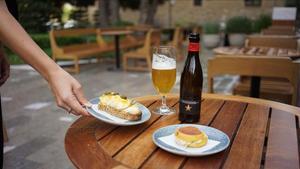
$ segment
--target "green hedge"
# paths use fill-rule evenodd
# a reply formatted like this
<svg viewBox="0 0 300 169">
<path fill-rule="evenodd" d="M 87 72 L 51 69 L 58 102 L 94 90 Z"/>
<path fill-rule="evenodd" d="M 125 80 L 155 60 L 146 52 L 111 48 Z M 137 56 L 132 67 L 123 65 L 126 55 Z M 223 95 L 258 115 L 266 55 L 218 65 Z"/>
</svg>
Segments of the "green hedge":
<svg viewBox="0 0 300 169">
<path fill-rule="evenodd" d="M 60 46 L 64 46 L 72 44 L 82 43 L 87 42 L 96 42 L 96 37 L 94 36 L 86 36 L 82 37 L 60 37 L 56 39 L 57 44 Z M 47 48 L 51 48 L 50 44 L 49 35 L 47 34 L 32 34 L 31 36 L 34 41 L 43 49 Z"/>
<path fill-rule="evenodd" d="M 90 42 L 90 43 L 95 42 L 96 42 L 96 38 L 94 34 L 90 36 L 71 37 L 61 37 L 56 39 L 57 44 L 60 46 L 64 46 L 74 44 Z M 30 35 L 33 40 L 37 43 L 40 48 L 42 48 L 45 53 L 47 53 L 48 56 L 52 56 L 50 42 L 48 33 L 43 33 L 45 34 L 32 34 Z M 23 64 L 24 62 L 15 54 L 9 49 L 7 48 L 5 48 L 6 53 L 11 64 Z M 106 42 L 107 41 L 111 41 L 113 39 L 110 37 L 105 37 Z"/>
<path fill-rule="evenodd" d="M 252 20 L 245 16 L 236 16 L 231 18 L 226 22 L 226 32 L 229 33 L 243 33 L 248 34 L 252 32 Z"/>
<path fill-rule="evenodd" d="M 261 14 L 257 19 L 253 21 L 253 32 L 259 33 L 260 32 L 264 29 L 267 28 L 272 25 L 272 19 L 270 15 L 265 14 Z"/>
<path fill-rule="evenodd" d="M 204 34 L 218 34 L 220 30 L 220 27 L 218 23 L 216 22 L 208 22 L 204 24 L 203 29 Z"/>
</svg>

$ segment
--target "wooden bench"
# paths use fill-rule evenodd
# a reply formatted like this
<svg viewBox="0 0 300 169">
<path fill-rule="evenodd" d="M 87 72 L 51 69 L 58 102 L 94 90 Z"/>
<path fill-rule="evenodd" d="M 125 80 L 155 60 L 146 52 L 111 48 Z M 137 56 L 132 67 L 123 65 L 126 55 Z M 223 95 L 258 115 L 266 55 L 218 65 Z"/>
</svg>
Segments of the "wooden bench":
<svg viewBox="0 0 300 169">
<path fill-rule="evenodd" d="M 55 61 L 60 59 L 69 60 L 74 60 L 74 68 L 65 69 L 71 72 L 79 73 L 80 69 L 79 68 L 79 60 L 85 58 L 94 57 L 98 57 L 102 54 L 106 52 L 111 52 L 115 50 L 114 44 L 110 42 L 106 42 L 103 38 L 102 32 L 105 32 L 117 30 L 117 28 L 106 29 L 87 28 L 83 29 L 77 29 L 55 30 L 51 30 L 49 33 L 50 40 L 52 52 L 52 57 Z M 96 42 L 88 42 L 79 44 L 75 44 L 64 46 L 59 46 L 57 43 L 57 38 L 70 37 L 80 37 L 82 36 L 95 36 Z M 126 35 L 126 37 L 120 41 L 120 49 L 127 49 L 142 46 L 144 42 L 144 38 L 138 38 L 132 35 Z"/>
<path fill-rule="evenodd" d="M 88 28 L 86 29 L 77 29 L 55 30 L 51 30 L 49 33 L 50 41 L 52 52 L 52 57 L 54 61 L 61 59 L 68 60 L 73 60 L 74 62 L 74 68 L 73 68 L 66 69 L 71 72 L 79 73 L 80 69 L 79 68 L 79 60 L 83 58 L 87 58 L 97 56 L 105 52 L 109 52 L 114 50 L 114 46 L 113 45 L 109 45 L 105 42 L 100 33 L 100 29 Z M 90 36 L 88 35 L 95 36 L 96 38 L 96 42 L 88 42 L 79 44 L 75 44 L 64 46 L 59 46 L 57 43 L 56 39 L 60 37 L 60 38 L 65 37 L 71 37 Z"/>
</svg>

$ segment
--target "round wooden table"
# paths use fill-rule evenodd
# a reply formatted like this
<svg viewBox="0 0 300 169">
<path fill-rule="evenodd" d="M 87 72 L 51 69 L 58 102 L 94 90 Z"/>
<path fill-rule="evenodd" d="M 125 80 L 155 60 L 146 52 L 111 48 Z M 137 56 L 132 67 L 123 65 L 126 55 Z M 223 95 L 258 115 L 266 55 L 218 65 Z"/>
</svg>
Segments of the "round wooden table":
<svg viewBox="0 0 300 169">
<path fill-rule="evenodd" d="M 66 134 L 65 141 L 65 146 L 66 152 L 72 162 L 77 168 L 86 169 L 129 168 L 151 168 L 155 169 L 182 168 L 188 169 L 193 168 L 198 169 L 205 168 L 226 168 L 231 169 L 235 168 L 242 169 L 252 168 L 293 169 L 299 168 L 299 124 L 300 108 L 266 100 L 235 96 L 227 96 L 212 94 L 203 94 L 200 124 L 214 127 L 225 132 L 231 140 L 231 144 L 225 151 L 209 156 L 190 158 L 169 153 L 155 146 L 152 140 L 152 135 L 154 131 L 164 126 L 181 123 L 178 120 L 178 114 L 169 116 L 161 116 L 153 114 L 148 122 L 140 125 L 127 127 L 114 126 L 100 121 L 92 117 L 82 117 L 72 124 Z M 151 110 L 161 104 L 159 96 L 147 96 L 136 99 Z M 168 96 L 168 105 L 178 109 L 178 95 L 173 94 Z"/>
</svg>

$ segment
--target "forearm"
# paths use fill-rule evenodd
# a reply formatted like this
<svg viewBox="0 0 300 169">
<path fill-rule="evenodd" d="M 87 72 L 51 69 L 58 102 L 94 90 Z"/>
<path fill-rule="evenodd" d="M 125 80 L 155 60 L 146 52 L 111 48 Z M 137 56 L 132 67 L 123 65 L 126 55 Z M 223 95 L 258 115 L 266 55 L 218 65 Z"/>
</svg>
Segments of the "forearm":
<svg viewBox="0 0 300 169">
<path fill-rule="evenodd" d="M 4 0 L 0 0 L 0 41 L 12 50 L 22 58 L 26 62 L 36 69 L 39 73 L 40 72 L 45 79 L 48 80 L 51 73 L 56 71 L 60 69 L 60 68 L 54 61 L 50 59 L 44 51 L 37 45 L 8 11 L 5 4 Z"/>
</svg>

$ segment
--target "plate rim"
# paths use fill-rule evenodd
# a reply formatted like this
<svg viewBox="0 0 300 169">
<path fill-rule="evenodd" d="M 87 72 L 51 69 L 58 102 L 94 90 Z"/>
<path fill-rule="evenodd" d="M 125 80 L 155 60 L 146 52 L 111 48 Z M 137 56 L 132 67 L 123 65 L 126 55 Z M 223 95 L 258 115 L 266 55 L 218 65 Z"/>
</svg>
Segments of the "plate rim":
<svg viewBox="0 0 300 169">
<path fill-rule="evenodd" d="M 143 107 L 146 111 L 147 109 L 147 114 L 149 114 L 149 116 L 143 120 L 136 121 L 132 122 L 129 121 L 129 123 L 120 123 L 110 120 L 102 118 L 94 114 L 97 114 L 97 112 L 96 112 L 90 107 L 87 108 L 88 112 L 95 118 L 106 123 L 107 123 L 120 126 L 130 126 L 137 125 L 147 122 L 151 117 L 151 112 L 147 107 L 142 104 L 138 102 L 137 103 L 138 105 Z M 96 97 L 94 98 L 89 100 L 90 103 L 95 102 L 93 101 L 98 100 L 100 99 Z"/>
<path fill-rule="evenodd" d="M 198 124 L 192 124 L 185 123 L 181 124 L 174 124 L 165 126 L 158 129 L 154 131 L 154 133 L 152 135 L 152 141 L 153 141 L 155 145 L 162 149 L 166 151 L 174 154 L 186 156 L 191 157 L 196 157 L 212 155 L 223 151 L 227 148 L 229 147 L 231 141 L 228 136 L 227 134 L 220 130 L 216 128 L 210 126 Z M 202 127 L 213 128 L 211 129 L 217 130 L 223 134 L 226 138 L 228 140 L 226 146 L 223 147 L 219 150 L 211 152 L 206 152 L 208 153 L 203 152 L 198 154 L 196 153 L 190 153 L 183 151 L 183 150 L 179 152 L 180 151 L 173 150 L 166 147 L 160 144 L 155 140 L 159 138 L 156 138 L 154 137 L 156 133 L 160 131 L 162 129 L 174 126 L 185 126 L 188 125 L 192 125 Z M 176 148 L 175 146 L 174 148 Z"/>
</svg>

